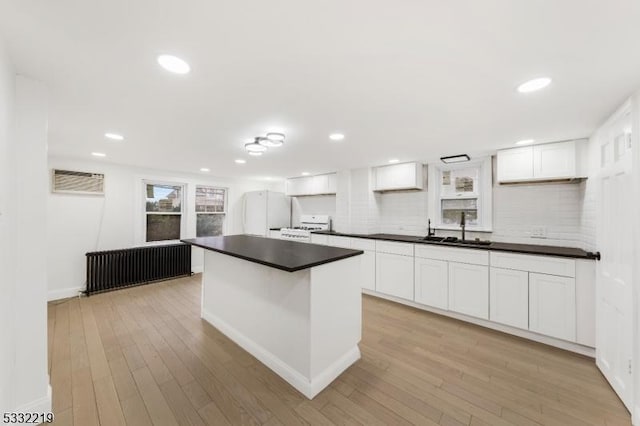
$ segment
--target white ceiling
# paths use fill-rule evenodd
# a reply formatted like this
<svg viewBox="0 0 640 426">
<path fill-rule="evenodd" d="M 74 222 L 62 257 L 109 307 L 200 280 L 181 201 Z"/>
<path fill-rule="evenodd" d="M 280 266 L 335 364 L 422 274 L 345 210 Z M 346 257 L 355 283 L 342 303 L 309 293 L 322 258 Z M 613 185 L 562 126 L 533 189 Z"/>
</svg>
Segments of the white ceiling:
<svg viewBox="0 0 640 426">
<path fill-rule="evenodd" d="M 454 0 L 328 0 L 315 2 L 300 0 L 189 0 L 0 0 L 0 33 L 5 38 L 18 71 L 47 82 L 51 92 L 50 154 L 88 159 L 92 151 L 106 152 L 110 162 L 192 172 L 206 166 L 217 176 L 295 176 L 306 170 L 312 173 L 383 164 L 390 158 L 425 161 L 463 152 L 474 154 L 509 146 L 526 137 L 546 142 L 588 136 L 630 93 L 640 87 L 640 3 L 636 0 Z M 287 133 L 286 145 L 256 159 L 244 153 L 243 142 L 276 128 Z M 171 75 L 156 65 L 157 54 L 175 54 L 190 63 L 193 72 L 186 76 Z M 540 75 L 553 77 L 552 86 L 540 92 L 524 95 L 514 89 L 519 83 Z M 104 132 L 123 133 L 125 142 L 106 142 Z M 327 136 L 335 131 L 347 135 L 343 142 L 330 142 Z M 234 164 L 235 158 L 247 158 L 247 165 Z"/>
</svg>

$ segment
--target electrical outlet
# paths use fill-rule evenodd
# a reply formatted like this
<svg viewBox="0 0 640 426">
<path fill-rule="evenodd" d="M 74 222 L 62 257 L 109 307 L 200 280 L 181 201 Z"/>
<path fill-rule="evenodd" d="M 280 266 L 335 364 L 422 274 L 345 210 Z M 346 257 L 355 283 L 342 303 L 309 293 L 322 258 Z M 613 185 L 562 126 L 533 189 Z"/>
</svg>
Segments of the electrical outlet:
<svg viewBox="0 0 640 426">
<path fill-rule="evenodd" d="M 531 237 L 534 238 L 547 238 L 547 231 L 546 227 L 540 226 L 536 226 L 531 229 Z"/>
</svg>

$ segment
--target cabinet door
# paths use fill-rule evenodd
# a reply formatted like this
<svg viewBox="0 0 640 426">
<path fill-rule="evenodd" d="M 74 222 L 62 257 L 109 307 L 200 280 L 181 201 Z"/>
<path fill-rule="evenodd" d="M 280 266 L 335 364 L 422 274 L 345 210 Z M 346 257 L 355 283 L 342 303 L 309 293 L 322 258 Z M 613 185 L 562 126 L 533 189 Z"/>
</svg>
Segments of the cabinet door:
<svg viewBox="0 0 640 426">
<path fill-rule="evenodd" d="M 575 278 L 563 277 L 533 273 L 529 273 L 529 329 L 538 333 L 575 342 L 576 336 L 576 311 Z"/>
<path fill-rule="evenodd" d="M 422 188 L 422 166 L 418 163 L 413 162 L 411 163 L 396 164 L 387 166 L 383 166 L 375 168 L 375 185 L 374 190 L 388 190 L 408 188 Z"/>
<path fill-rule="evenodd" d="M 327 245 L 344 248 L 351 248 L 351 238 L 347 237 L 328 235 Z"/>
<path fill-rule="evenodd" d="M 315 244 L 328 245 L 328 237 L 327 235 L 317 234 L 311 234 L 311 243 Z"/>
<path fill-rule="evenodd" d="M 310 179 L 305 177 L 300 178 L 295 178 L 287 179 L 286 184 L 286 195 L 289 196 L 305 195 L 309 194 L 312 188 Z"/>
<path fill-rule="evenodd" d="M 442 309 L 448 309 L 448 262 L 440 260 L 427 259 L 421 258 L 415 258 L 415 286 L 414 293 L 416 302 L 426 305 Z"/>
<path fill-rule="evenodd" d="M 529 324 L 529 274 L 525 271 L 512 270 L 492 267 L 490 270 L 490 320 L 500 323 L 524 329 L 528 329 Z"/>
<path fill-rule="evenodd" d="M 449 262 L 449 310 L 484 319 L 489 319 L 489 272 L 487 266 L 473 265 L 454 262 Z"/>
<path fill-rule="evenodd" d="M 575 140 L 566 142 L 537 145 L 533 147 L 533 154 L 534 178 L 538 179 L 547 178 L 571 178 L 576 176 L 576 153 Z"/>
<path fill-rule="evenodd" d="M 498 182 L 503 182 L 524 180 L 533 178 L 533 147 L 529 146 L 528 147 L 516 148 L 498 151 L 497 156 L 497 176 Z"/>
<path fill-rule="evenodd" d="M 314 176 L 307 178 L 310 182 L 310 189 L 309 194 L 327 194 L 329 189 L 329 180 L 328 175 L 317 175 L 319 176 Z"/>
<path fill-rule="evenodd" d="M 279 239 L 281 236 L 281 231 L 277 230 L 270 230 L 269 235 L 270 239 L 271 238 Z"/>
<path fill-rule="evenodd" d="M 361 271 L 360 275 L 361 283 L 361 287 L 365 289 L 372 290 L 376 290 L 376 253 L 372 251 L 365 251 L 363 255 L 361 255 Z"/>
<path fill-rule="evenodd" d="M 414 300 L 414 257 L 385 253 L 376 253 L 376 291 L 386 294 L 409 300 Z"/>
</svg>

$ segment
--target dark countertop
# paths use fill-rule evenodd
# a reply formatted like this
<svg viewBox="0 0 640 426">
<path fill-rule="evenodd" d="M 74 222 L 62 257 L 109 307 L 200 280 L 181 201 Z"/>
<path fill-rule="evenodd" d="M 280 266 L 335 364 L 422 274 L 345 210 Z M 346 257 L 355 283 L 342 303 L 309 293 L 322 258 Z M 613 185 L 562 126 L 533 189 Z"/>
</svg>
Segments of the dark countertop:
<svg viewBox="0 0 640 426">
<path fill-rule="evenodd" d="M 520 244 L 500 242 L 492 242 L 488 245 L 480 245 L 478 246 L 458 243 L 442 242 L 424 241 L 422 236 L 413 236 L 389 234 L 349 234 L 330 231 L 316 231 L 312 233 L 319 234 L 381 240 L 419 244 L 424 244 L 464 248 L 480 250 L 500 251 L 527 254 L 552 256 L 582 259 L 597 259 L 599 255 L 577 248 L 527 244 Z"/>
<path fill-rule="evenodd" d="M 327 246 L 275 239 L 244 235 L 233 235 L 231 236 L 198 238 L 181 240 L 182 242 L 242 259 L 289 272 L 293 272 L 363 254 L 362 250 L 353 250 Z"/>
</svg>

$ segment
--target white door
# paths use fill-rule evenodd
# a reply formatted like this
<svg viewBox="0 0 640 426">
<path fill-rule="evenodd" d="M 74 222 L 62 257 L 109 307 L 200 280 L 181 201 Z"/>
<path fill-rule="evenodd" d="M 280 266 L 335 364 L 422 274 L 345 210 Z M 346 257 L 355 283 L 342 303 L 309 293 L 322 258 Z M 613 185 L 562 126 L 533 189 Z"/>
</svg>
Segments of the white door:
<svg viewBox="0 0 640 426">
<path fill-rule="evenodd" d="M 245 234 L 261 236 L 267 236 L 267 191 L 257 191 L 245 193 L 243 209 L 243 226 Z"/>
<path fill-rule="evenodd" d="M 448 261 L 419 258 L 415 257 L 415 301 L 422 304 L 442 309 L 448 309 Z"/>
<path fill-rule="evenodd" d="M 489 319 L 489 272 L 487 266 L 474 265 L 454 262 L 449 262 L 449 310 L 484 319 Z"/>
<path fill-rule="evenodd" d="M 500 323 L 528 330 L 529 324 L 529 272 L 491 267 L 490 270 L 490 320 Z"/>
<path fill-rule="evenodd" d="M 632 186 L 630 122 L 630 113 L 623 110 L 620 116 L 598 134 L 601 155 L 599 183 L 601 196 L 597 237 L 598 248 L 602 256 L 596 267 L 596 363 L 626 406 L 631 410 L 633 395 L 633 383 L 631 369 L 633 344 L 632 268 L 633 266 L 631 224 L 639 219 L 631 214 L 634 201 L 629 192 Z"/>
<path fill-rule="evenodd" d="M 571 341 L 576 341 L 576 315 L 575 278 L 535 273 L 529 273 L 529 329 L 534 332 L 561 339 Z"/>
<path fill-rule="evenodd" d="M 414 272 L 413 257 L 387 253 L 376 253 L 376 291 L 386 294 L 409 300 L 414 300 Z"/>
</svg>

